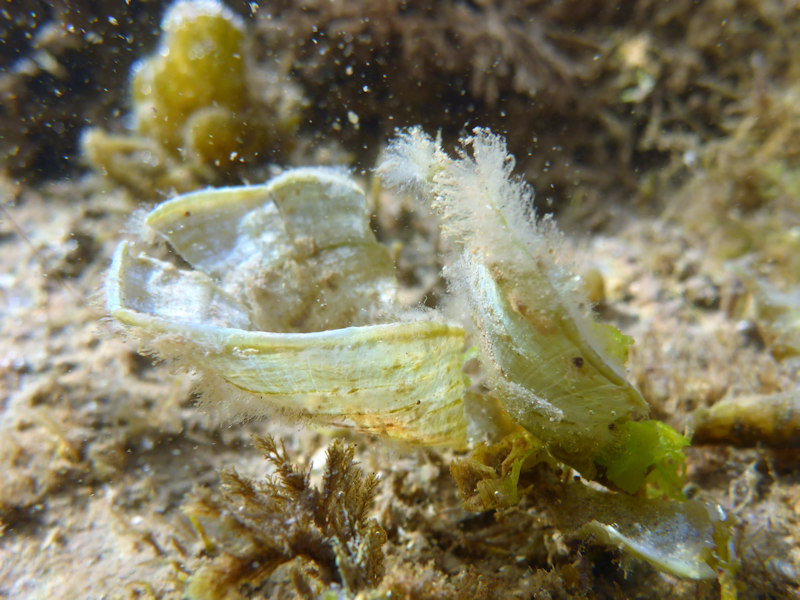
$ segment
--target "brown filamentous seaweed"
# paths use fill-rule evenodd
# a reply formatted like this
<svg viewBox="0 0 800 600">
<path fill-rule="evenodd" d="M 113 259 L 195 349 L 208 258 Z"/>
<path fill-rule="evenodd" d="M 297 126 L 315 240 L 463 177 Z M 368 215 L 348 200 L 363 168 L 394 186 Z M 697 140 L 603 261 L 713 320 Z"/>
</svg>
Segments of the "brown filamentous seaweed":
<svg viewBox="0 0 800 600">
<path fill-rule="evenodd" d="M 354 461 L 354 448 L 337 440 L 329 447 L 322 485 L 318 489 L 310 484 L 310 468 L 299 469 L 290 462 L 284 447 L 269 437 L 256 437 L 255 444 L 277 471 L 261 483 L 248 479 L 231 469 L 221 472 L 222 499 L 213 498 L 207 490 L 198 489 L 183 508 L 203 538 L 210 559 L 203 559 L 186 584 L 186 595 L 197 600 L 214 600 L 231 597 L 230 592 L 246 585 L 257 587 L 263 584 L 278 567 L 296 559 L 291 578 L 298 593 L 303 597 L 312 591 L 335 586 L 351 593 L 377 585 L 383 575 L 383 553 L 381 549 L 386 540 L 386 534 L 378 522 L 368 517 L 376 492 L 379 479 L 374 475 L 364 476 Z"/>
</svg>

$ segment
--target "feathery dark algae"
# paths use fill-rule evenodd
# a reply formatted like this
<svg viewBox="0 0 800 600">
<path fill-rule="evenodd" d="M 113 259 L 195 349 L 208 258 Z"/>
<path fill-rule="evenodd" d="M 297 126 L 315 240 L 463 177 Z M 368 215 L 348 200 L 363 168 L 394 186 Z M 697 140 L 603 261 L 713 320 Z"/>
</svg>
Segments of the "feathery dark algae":
<svg viewBox="0 0 800 600">
<path fill-rule="evenodd" d="M 780 1 L 482 2 L 219 2 L 215 0 L 105 4 L 76 1 L 44 7 L 16 3 L 3 9 L 0 80 L 0 312 L 0 428 L 0 595 L 17 598 L 800 598 L 800 411 L 800 165 L 798 96 L 800 12 Z"/>
</svg>

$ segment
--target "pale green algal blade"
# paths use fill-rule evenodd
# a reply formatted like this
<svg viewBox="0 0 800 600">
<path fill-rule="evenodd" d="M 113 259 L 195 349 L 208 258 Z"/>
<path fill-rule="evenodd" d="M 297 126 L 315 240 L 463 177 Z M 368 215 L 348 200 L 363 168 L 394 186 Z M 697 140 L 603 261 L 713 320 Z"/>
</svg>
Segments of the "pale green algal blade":
<svg viewBox="0 0 800 600">
<path fill-rule="evenodd" d="M 279 213 L 270 198 L 266 184 L 203 190 L 182 195 L 158 205 L 146 216 L 146 225 L 164 237 L 181 257 L 195 268 L 222 282 L 232 275 L 240 265 L 257 254 L 265 264 L 279 259 L 289 241 L 286 237 Z"/>
<path fill-rule="evenodd" d="M 718 507 L 698 501 L 677 501 L 622 494 L 601 490 L 583 480 L 560 476 L 550 468 L 539 470 L 531 499 L 544 514 L 549 523 L 564 534 L 595 538 L 598 542 L 616 546 L 629 555 L 648 561 L 660 570 L 691 579 L 713 578 L 718 570 L 731 576 L 737 565 L 729 527 L 724 514 Z M 520 489 L 520 475 L 534 462 L 545 459 L 541 440 L 526 432 L 516 431 L 494 444 L 477 446 L 469 457 L 454 461 L 451 469 L 468 510 L 476 511 L 508 508 L 516 504 L 524 491 Z"/>
<path fill-rule="evenodd" d="M 420 444 L 461 446 L 465 444 L 466 424 L 463 406 L 464 376 L 461 370 L 464 329 L 433 321 L 393 322 L 399 309 L 393 304 L 396 282 L 388 252 L 373 238 L 364 193 L 347 175 L 328 169 L 297 169 L 260 186 L 208 190 L 182 196 L 158 206 L 145 219 L 195 270 L 183 270 L 165 262 L 137 254 L 131 244 L 122 243 L 116 253 L 107 279 L 106 300 L 110 315 L 145 346 L 180 365 L 202 372 L 208 383 L 224 382 L 207 395 L 206 403 L 219 403 L 223 412 L 239 417 L 281 412 L 331 425 L 344 425 Z"/>
<path fill-rule="evenodd" d="M 374 239 L 368 226 L 368 213 L 363 192 L 350 178 L 336 170 L 320 168 L 303 168 L 291 170 L 265 184 L 203 190 L 183 195 L 159 205 L 147 215 L 146 224 L 166 238 L 181 257 L 198 269 L 220 279 L 256 254 L 270 256 L 281 250 L 275 242 L 287 243 L 296 238 L 314 240 L 317 249 L 348 243 L 357 244 L 373 243 Z"/>
<path fill-rule="evenodd" d="M 249 305 L 254 325 L 259 329 L 273 331 L 313 331 L 370 323 L 393 310 L 396 288 L 396 280 L 388 251 L 378 243 L 369 227 L 369 214 L 363 190 L 350 178 L 337 170 L 321 168 L 303 168 L 291 170 L 263 185 L 206 190 L 184 195 L 160 205 L 147 216 L 146 224 L 163 236 L 185 261 L 219 281 L 221 287 Z"/>
<path fill-rule="evenodd" d="M 471 309 L 473 326 L 480 339 L 480 361 L 492 388 L 516 421 L 547 442 L 552 453 L 590 478 L 596 476 L 595 455 L 606 445 L 615 441 L 614 425 L 647 415 L 648 407 L 639 392 L 625 380 L 624 364 L 630 340 L 612 327 L 595 322 L 574 275 L 558 262 L 561 236 L 549 219 L 537 219 L 533 211 L 533 191 L 513 174 L 514 160 L 507 152 L 503 139 L 480 128 L 462 140 L 454 158 L 443 151 L 440 145 L 417 128 L 404 132 L 390 144 L 378 173 L 395 187 L 413 190 L 441 215 L 441 228 L 451 247 L 445 272 L 455 296 L 461 298 Z"/>
<path fill-rule="evenodd" d="M 612 368 L 581 332 L 577 321 L 583 315 L 571 316 L 541 272 L 529 270 L 525 286 L 539 290 L 525 299 L 519 294 L 520 285 L 513 288 L 503 279 L 495 280 L 479 257 L 468 257 L 472 264 L 466 266 L 471 290 L 471 306 L 482 335 L 489 380 L 498 392 L 515 420 L 547 443 L 552 454 L 585 473 L 592 474 L 594 458 L 601 448 L 613 440 L 615 423 L 646 413 L 646 406 L 638 392 Z"/>
<path fill-rule="evenodd" d="M 718 575 L 711 567 L 717 547 L 715 524 L 723 518 L 710 506 L 698 501 L 677 502 L 666 500 L 651 500 L 597 491 L 581 484 L 569 485 L 569 492 L 561 505 L 550 509 L 560 527 L 579 530 L 582 534 L 594 536 L 600 542 L 616 546 L 628 554 L 643 559 L 662 571 L 690 579 L 713 579 Z"/>
<path fill-rule="evenodd" d="M 199 271 L 182 270 L 169 263 L 141 255 L 135 255 L 132 245 L 124 241 L 117 247 L 106 281 L 105 291 L 107 307 L 111 315 L 116 317 L 122 308 L 139 314 L 156 315 L 168 322 L 177 323 L 202 322 L 209 326 L 234 327 L 247 330 L 251 328 L 251 321 L 247 306 L 240 302 L 220 288 L 209 276 Z"/>
<path fill-rule="evenodd" d="M 218 401 L 234 403 L 226 410 L 245 417 L 279 411 L 327 425 L 351 426 L 365 432 L 382 434 L 408 442 L 462 447 L 466 440 L 466 424 L 463 408 L 464 381 L 460 366 L 465 334 L 462 328 L 433 322 L 394 323 L 301 334 L 257 332 L 174 322 L 119 306 L 112 314 L 118 322 L 138 332 L 148 346 L 158 349 L 164 348 L 184 365 L 218 376 L 243 393 L 233 396 L 220 395 Z"/>
</svg>

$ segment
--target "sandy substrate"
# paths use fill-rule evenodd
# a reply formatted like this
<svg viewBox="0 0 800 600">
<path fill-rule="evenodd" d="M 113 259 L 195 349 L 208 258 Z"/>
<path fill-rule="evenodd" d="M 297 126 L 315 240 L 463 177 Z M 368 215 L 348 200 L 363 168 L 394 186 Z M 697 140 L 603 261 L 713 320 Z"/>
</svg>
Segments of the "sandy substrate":
<svg viewBox="0 0 800 600">
<path fill-rule="evenodd" d="M 180 507 L 194 486 L 219 487 L 218 468 L 230 467 L 259 480 L 270 471 L 250 437 L 269 433 L 283 440 L 294 463 L 313 466 L 312 479 L 320 477 L 325 450 L 338 435 L 357 445 L 356 455 L 363 469 L 381 477 L 374 515 L 387 532 L 385 586 L 411 597 L 456 598 L 466 590 L 483 590 L 486 597 L 549 598 L 712 598 L 718 595 L 716 583 L 680 582 L 636 561 L 622 561 L 617 551 L 566 538 L 547 524 L 530 499 L 505 512 L 474 514 L 462 510 L 448 467 L 453 454 L 391 445 L 379 439 L 273 421 L 231 425 L 197 409 L 192 379 L 142 357 L 105 320 L 100 292 L 113 249 L 137 205 L 128 193 L 95 176 L 37 186 L 2 185 L 7 209 L 0 223 L 0 598 L 179 598 L 186 578 L 200 561 L 204 546 Z M 762 342 L 748 333 L 732 306 L 740 292 L 735 275 L 708 259 L 679 228 L 651 217 L 620 216 L 614 230 L 591 235 L 572 225 L 567 236 L 580 265 L 603 273 L 608 298 L 600 314 L 637 340 L 629 369 L 659 418 L 682 430 L 693 410 L 710 405 L 726 394 L 767 393 L 788 388 L 797 377 L 796 362 L 776 360 Z M 719 502 L 736 521 L 736 543 L 742 560 L 740 598 L 798 598 L 800 493 L 797 449 L 741 448 L 725 445 L 689 449 L 689 483 L 692 493 Z M 405 219 L 419 235 L 399 260 L 425 263 L 420 273 L 435 273 L 435 263 L 420 250 L 430 234 L 417 214 Z M 293 597 L 286 573 L 279 570 L 263 587 L 242 591 L 246 597 Z M 410 299 L 423 296 L 439 282 L 407 276 L 417 283 L 405 291 Z M 389 205 L 379 208 L 378 223 L 391 224 L 398 209 Z M 383 236 L 400 235 L 384 227 Z"/>
</svg>

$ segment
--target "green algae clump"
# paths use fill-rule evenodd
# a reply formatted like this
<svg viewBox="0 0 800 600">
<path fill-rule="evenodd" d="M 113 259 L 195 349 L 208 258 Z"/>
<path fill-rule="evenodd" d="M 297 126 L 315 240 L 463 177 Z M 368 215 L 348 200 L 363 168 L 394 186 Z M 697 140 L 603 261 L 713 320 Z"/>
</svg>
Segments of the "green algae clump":
<svg viewBox="0 0 800 600">
<path fill-rule="evenodd" d="M 241 118 L 247 110 L 247 90 L 243 52 L 245 32 L 243 21 L 222 4 L 210 0 L 178 2 L 166 14 L 162 24 L 164 35 L 161 45 L 152 56 L 135 64 L 132 80 L 132 94 L 135 110 L 136 129 L 141 134 L 155 139 L 165 148 L 176 153 L 183 152 L 205 163 L 226 151 L 229 156 L 247 136 L 246 121 Z"/>
<path fill-rule="evenodd" d="M 83 147 L 89 162 L 115 180 L 140 191 L 187 191 L 205 183 L 234 178 L 238 167 L 264 160 L 275 152 L 286 153 L 292 149 L 291 141 L 300 121 L 301 95 L 291 81 L 265 69 L 248 58 L 248 33 L 243 19 L 217 0 L 183 0 L 171 5 L 160 24 L 163 34 L 160 44 L 151 55 L 137 62 L 132 68 L 130 90 L 133 118 L 132 131 L 119 135 L 93 129 L 84 134 Z"/>
</svg>

